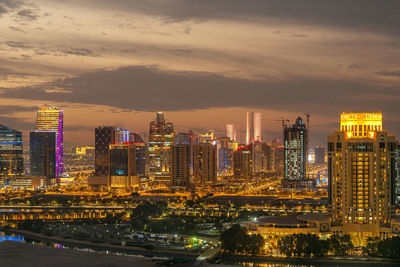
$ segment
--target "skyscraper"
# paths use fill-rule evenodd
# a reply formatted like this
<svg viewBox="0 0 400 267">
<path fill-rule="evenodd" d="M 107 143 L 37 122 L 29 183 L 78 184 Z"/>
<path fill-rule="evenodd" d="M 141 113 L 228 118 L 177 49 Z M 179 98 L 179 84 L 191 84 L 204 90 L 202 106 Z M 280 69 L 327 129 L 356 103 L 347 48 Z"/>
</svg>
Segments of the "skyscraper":
<svg viewBox="0 0 400 267">
<path fill-rule="evenodd" d="M 254 130 L 254 112 L 247 112 L 246 123 L 246 145 L 250 144 L 252 141 L 253 134 Z"/>
<path fill-rule="evenodd" d="M 365 239 L 369 236 L 377 236 L 387 231 L 381 227 L 389 227 L 395 209 L 394 205 L 396 200 L 395 183 L 397 178 L 396 167 L 396 151 L 397 143 L 394 136 L 389 135 L 387 131 L 382 129 L 382 113 L 341 113 L 340 129 L 333 134 L 328 136 L 328 190 L 329 202 L 332 215 L 332 223 L 344 226 L 342 231 L 357 235 L 357 239 Z"/>
<path fill-rule="evenodd" d="M 262 115 L 263 114 L 255 112 L 257 113 L 254 113 L 254 120 L 253 118 L 254 124 L 254 128 L 253 141 L 256 142 L 262 142 Z"/>
<path fill-rule="evenodd" d="M 127 189 L 134 186 L 138 186 L 140 182 L 139 178 L 136 174 L 136 146 L 133 144 L 128 144 L 127 143 L 120 145 L 110 145 L 109 152 L 109 177 L 108 186 L 116 188 L 123 188 Z"/>
<path fill-rule="evenodd" d="M 136 174 L 141 177 L 147 176 L 146 175 L 147 170 L 148 152 L 148 148 L 141 136 L 137 133 L 129 133 L 129 141 L 131 144 L 135 144 L 136 148 Z"/>
<path fill-rule="evenodd" d="M 247 145 L 255 141 L 262 141 L 262 115 L 261 113 L 247 112 L 246 127 L 246 145 Z"/>
<path fill-rule="evenodd" d="M 23 152 L 22 133 L 0 124 L 0 177 L 14 177 L 23 176 L 24 172 L 23 165 Z"/>
<path fill-rule="evenodd" d="M 194 177 L 197 183 L 202 184 L 208 183 L 212 183 L 216 182 L 217 178 L 217 154 L 216 147 L 210 143 L 201 143 L 193 146 L 193 165 L 194 165 L 193 169 Z"/>
<path fill-rule="evenodd" d="M 171 149 L 174 139 L 174 134 L 173 123 L 165 121 L 164 115 L 161 111 L 157 111 L 156 116 L 156 120 L 150 122 L 149 139 L 149 165 L 150 177 L 153 182 L 158 182 L 170 184 L 171 182 L 172 154 Z"/>
<path fill-rule="evenodd" d="M 275 140 L 271 141 L 272 156 L 271 160 L 272 170 L 276 171 L 279 176 L 283 176 L 284 175 L 285 165 L 285 149 L 281 142 L 278 141 L 280 140 Z"/>
<path fill-rule="evenodd" d="M 233 149 L 231 143 L 232 142 L 229 137 L 218 137 L 217 142 L 217 162 L 218 172 L 222 173 L 226 175 L 230 174 L 232 172 L 233 164 Z"/>
<path fill-rule="evenodd" d="M 252 179 L 253 175 L 253 167 L 252 150 L 250 145 L 246 146 L 240 147 L 234 153 L 234 177 L 237 178 L 244 179 L 249 180 L 247 179 Z"/>
<path fill-rule="evenodd" d="M 317 146 L 317 148 L 316 146 L 314 150 L 315 158 L 315 164 L 324 164 L 325 162 L 325 149 L 323 147 L 319 146 Z"/>
<path fill-rule="evenodd" d="M 126 143 L 130 141 L 130 137 L 129 130 L 125 129 L 117 128 L 116 131 L 116 144 L 121 144 Z"/>
<path fill-rule="evenodd" d="M 284 127 L 284 136 L 285 158 L 285 178 L 283 181 L 283 187 L 303 187 L 306 185 L 304 183 L 306 179 L 307 149 L 307 131 L 306 126 L 304 122 L 301 117 L 298 117 L 293 125 Z"/>
<path fill-rule="evenodd" d="M 38 131 L 30 132 L 30 176 L 42 176 L 46 177 L 46 185 L 57 184 L 56 173 L 56 150 L 57 152 L 56 132 L 54 131 L 42 132 Z"/>
<path fill-rule="evenodd" d="M 265 171 L 265 154 L 263 148 L 264 150 L 264 143 L 257 141 L 256 141 L 251 144 L 250 144 L 252 155 L 252 168 L 253 174 L 257 174 L 261 173 Z"/>
<path fill-rule="evenodd" d="M 190 172 L 190 144 L 174 144 L 172 147 L 172 155 L 173 153 L 172 160 L 172 185 L 175 186 L 188 186 L 189 184 Z"/>
<path fill-rule="evenodd" d="M 111 144 L 116 144 L 116 127 L 112 126 L 100 126 L 95 129 L 95 176 L 108 176 L 109 172 L 109 149 Z"/>
<path fill-rule="evenodd" d="M 37 117 L 36 122 L 35 128 L 35 132 L 55 132 L 55 139 L 56 137 L 55 143 L 56 147 L 55 148 L 55 173 L 56 183 L 58 183 L 58 178 L 62 177 L 63 169 L 63 111 L 55 107 L 47 105 L 43 105 L 38 107 Z"/>
<path fill-rule="evenodd" d="M 231 141 L 237 141 L 237 132 L 235 127 L 234 124 L 226 124 L 226 136 L 230 138 Z"/>
</svg>

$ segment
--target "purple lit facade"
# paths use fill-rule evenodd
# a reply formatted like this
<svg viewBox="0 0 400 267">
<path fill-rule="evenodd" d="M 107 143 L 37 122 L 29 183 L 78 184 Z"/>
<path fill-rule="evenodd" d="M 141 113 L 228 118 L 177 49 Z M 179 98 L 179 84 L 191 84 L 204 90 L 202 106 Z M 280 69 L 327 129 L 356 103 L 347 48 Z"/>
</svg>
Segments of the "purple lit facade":
<svg viewBox="0 0 400 267">
<path fill-rule="evenodd" d="M 56 136 L 56 178 L 60 178 L 62 176 L 63 172 L 63 112 L 61 109 L 59 112 L 58 126 L 58 130 Z"/>
</svg>

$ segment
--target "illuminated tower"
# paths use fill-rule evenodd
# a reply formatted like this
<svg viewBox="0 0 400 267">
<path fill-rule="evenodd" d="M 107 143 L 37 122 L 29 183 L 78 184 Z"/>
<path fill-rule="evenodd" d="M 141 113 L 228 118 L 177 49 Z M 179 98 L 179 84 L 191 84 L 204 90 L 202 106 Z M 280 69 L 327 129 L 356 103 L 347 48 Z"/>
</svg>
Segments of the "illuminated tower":
<svg viewBox="0 0 400 267">
<path fill-rule="evenodd" d="M 261 113 L 247 112 L 246 127 L 246 145 L 247 145 L 255 141 L 262 141 L 262 115 Z"/>
<path fill-rule="evenodd" d="M 301 117 L 298 117 L 293 125 L 284 127 L 284 137 L 285 159 L 285 178 L 283 181 L 283 187 L 305 187 L 304 181 L 306 181 L 306 174 L 307 152 L 307 131 L 306 126 L 304 122 Z"/>
<path fill-rule="evenodd" d="M 232 124 L 226 124 L 226 136 L 230 138 L 231 141 L 236 141 L 237 137 L 237 133 L 234 125 Z"/>
<path fill-rule="evenodd" d="M 139 178 L 136 172 L 136 145 L 134 144 L 124 143 L 126 144 L 110 145 L 109 148 L 109 167 L 108 186 L 112 188 L 123 188 L 127 189 L 131 187 L 138 186 L 140 182 Z"/>
<path fill-rule="evenodd" d="M 56 138 L 55 142 L 56 146 L 55 155 L 55 172 L 56 184 L 58 180 L 62 175 L 63 171 L 63 111 L 53 106 L 44 105 L 38 107 L 37 120 L 36 118 L 35 132 L 55 132 L 55 138 Z"/>
<path fill-rule="evenodd" d="M 231 173 L 233 166 L 233 150 L 231 142 L 232 142 L 229 137 L 218 137 L 217 140 L 217 164 L 218 172 L 227 175 Z"/>
<path fill-rule="evenodd" d="M 172 157 L 171 146 L 173 145 L 174 137 L 174 132 L 173 123 L 165 121 L 164 115 L 161 111 L 157 111 L 156 116 L 156 120 L 150 122 L 149 137 L 149 165 L 150 177 L 152 181 L 170 184 L 171 182 Z"/>
<path fill-rule="evenodd" d="M 379 227 L 390 224 L 395 211 L 395 182 L 397 177 L 396 168 L 396 138 L 382 129 L 382 113 L 341 113 L 340 129 L 328 137 L 328 170 L 329 184 L 328 195 L 332 217 L 332 222 L 343 225 L 343 232 L 370 233 L 366 236 L 371 236 L 370 232 L 380 233 L 384 230 Z"/>
<path fill-rule="evenodd" d="M 254 119 L 253 117 L 254 125 L 254 131 L 253 140 L 254 142 L 258 141 L 262 141 L 262 115 L 263 114 L 255 112 L 257 113 L 254 113 Z"/>
<path fill-rule="evenodd" d="M 252 142 L 252 138 L 254 131 L 254 112 L 247 112 L 246 123 L 246 145 L 250 144 Z"/>
<path fill-rule="evenodd" d="M 23 155 L 22 133 L 18 131 L 12 129 L 6 126 L 0 125 L 0 177 L 14 177 L 23 176 L 24 172 L 23 167 Z"/>
</svg>

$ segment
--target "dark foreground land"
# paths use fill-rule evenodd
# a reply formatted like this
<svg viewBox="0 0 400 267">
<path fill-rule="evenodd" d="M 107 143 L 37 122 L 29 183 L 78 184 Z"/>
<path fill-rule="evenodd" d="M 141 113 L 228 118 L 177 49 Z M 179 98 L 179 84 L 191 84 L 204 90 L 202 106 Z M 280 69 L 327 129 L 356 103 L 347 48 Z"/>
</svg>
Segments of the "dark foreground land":
<svg viewBox="0 0 400 267">
<path fill-rule="evenodd" d="M 147 267 L 160 266 L 156 263 L 149 259 L 143 257 L 129 256 L 122 256 L 108 255 L 97 253 L 79 251 L 75 250 L 63 249 L 34 245 L 20 242 L 9 241 L 0 242 L 0 266 L 7 266 L 20 267 L 30 266 L 34 267 L 53 266 L 61 267 L 82 266 L 97 266 L 101 267 L 116 266 L 140 266 Z"/>
<path fill-rule="evenodd" d="M 230 265 L 230 264 L 234 265 L 238 264 L 244 266 L 291 266 L 328 267 L 350 267 L 354 266 L 365 267 L 369 266 L 380 267 L 400 267 L 400 261 L 398 261 L 380 258 L 376 258 L 363 256 L 364 257 L 350 256 L 333 256 L 317 258 L 308 259 L 298 258 L 281 258 L 262 256 L 237 256 L 223 255 L 219 262 Z"/>
</svg>

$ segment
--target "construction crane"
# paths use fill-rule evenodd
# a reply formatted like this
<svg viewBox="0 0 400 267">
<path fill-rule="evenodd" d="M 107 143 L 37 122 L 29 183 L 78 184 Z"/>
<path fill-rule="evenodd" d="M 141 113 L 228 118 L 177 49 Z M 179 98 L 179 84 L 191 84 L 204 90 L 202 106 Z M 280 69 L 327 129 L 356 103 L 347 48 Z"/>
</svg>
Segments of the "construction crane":
<svg viewBox="0 0 400 267">
<path fill-rule="evenodd" d="M 281 120 L 275 120 L 282 123 L 282 127 L 284 130 L 285 122 L 289 122 L 289 120 L 285 119 L 284 118 L 283 116 Z"/>
</svg>

